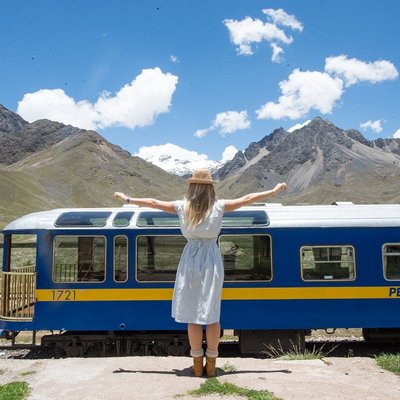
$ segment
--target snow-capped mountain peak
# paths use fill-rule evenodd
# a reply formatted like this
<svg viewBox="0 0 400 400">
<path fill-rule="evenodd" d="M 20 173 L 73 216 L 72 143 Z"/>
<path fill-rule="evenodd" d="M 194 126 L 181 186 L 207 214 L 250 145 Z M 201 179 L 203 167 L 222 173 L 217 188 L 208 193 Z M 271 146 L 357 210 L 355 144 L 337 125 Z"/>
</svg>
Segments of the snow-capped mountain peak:
<svg viewBox="0 0 400 400">
<path fill-rule="evenodd" d="M 194 169 L 203 168 L 208 168 L 212 172 L 219 168 L 232 159 L 238 150 L 233 146 L 228 146 L 222 154 L 221 160 L 217 161 L 210 160 L 206 154 L 201 154 L 194 151 L 188 150 L 171 143 L 157 146 L 145 146 L 140 148 L 138 153 L 134 155 L 139 157 L 163 169 L 168 172 L 181 176 L 190 175 Z"/>
</svg>

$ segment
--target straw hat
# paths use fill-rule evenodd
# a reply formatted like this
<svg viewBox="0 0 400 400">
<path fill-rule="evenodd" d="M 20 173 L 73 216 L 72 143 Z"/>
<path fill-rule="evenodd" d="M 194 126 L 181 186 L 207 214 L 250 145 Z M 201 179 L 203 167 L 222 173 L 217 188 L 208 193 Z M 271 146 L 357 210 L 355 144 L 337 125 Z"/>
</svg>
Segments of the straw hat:
<svg viewBox="0 0 400 400">
<path fill-rule="evenodd" d="M 186 179 L 186 183 L 188 184 L 192 183 L 203 184 L 213 184 L 219 182 L 212 179 L 210 171 L 206 169 L 197 169 L 199 170 L 194 170 L 192 174 L 192 178 Z"/>
</svg>

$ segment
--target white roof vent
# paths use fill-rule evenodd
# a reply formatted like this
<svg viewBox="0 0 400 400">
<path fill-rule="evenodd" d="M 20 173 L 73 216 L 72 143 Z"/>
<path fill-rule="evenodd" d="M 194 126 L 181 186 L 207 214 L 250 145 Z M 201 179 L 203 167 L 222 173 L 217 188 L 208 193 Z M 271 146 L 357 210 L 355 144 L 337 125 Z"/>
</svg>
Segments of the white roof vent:
<svg viewBox="0 0 400 400">
<path fill-rule="evenodd" d="M 331 203 L 331 205 L 342 206 L 347 206 L 354 205 L 354 203 L 349 201 L 337 201 L 339 202 L 335 202 Z"/>
</svg>

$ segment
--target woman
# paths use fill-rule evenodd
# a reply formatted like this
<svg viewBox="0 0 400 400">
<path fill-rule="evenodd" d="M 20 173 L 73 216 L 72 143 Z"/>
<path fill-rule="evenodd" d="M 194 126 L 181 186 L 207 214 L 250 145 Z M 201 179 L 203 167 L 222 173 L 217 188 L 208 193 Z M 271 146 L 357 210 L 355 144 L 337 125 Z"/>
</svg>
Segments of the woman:
<svg viewBox="0 0 400 400">
<path fill-rule="evenodd" d="M 114 193 L 114 197 L 125 202 L 147 207 L 155 208 L 170 213 L 178 214 L 183 235 L 188 241 L 183 251 L 177 270 L 172 303 L 172 315 L 176 322 L 188 324 L 188 333 L 193 361 L 193 369 L 195 377 L 200 377 L 204 374 L 202 341 L 203 337 L 203 325 L 206 325 L 206 339 L 207 345 L 205 370 L 208 377 L 215 376 L 220 332 L 220 316 L 221 294 L 224 277 L 224 269 L 221 255 L 216 241 L 221 228 L 223 213 L 263 200 L 286 189 L 287 185 L 283 183 L 277 184 L 273 190 L 249 194 L 240 198 L 229 200 L 218 200 L 216 194 L 211 174 L 208 170 L 196 170 L 190 179 L 186 181 L 189 185 L 183 201 L 162 201 L 150 198 L 131 198 L 120 192 Z"/>
</svg>

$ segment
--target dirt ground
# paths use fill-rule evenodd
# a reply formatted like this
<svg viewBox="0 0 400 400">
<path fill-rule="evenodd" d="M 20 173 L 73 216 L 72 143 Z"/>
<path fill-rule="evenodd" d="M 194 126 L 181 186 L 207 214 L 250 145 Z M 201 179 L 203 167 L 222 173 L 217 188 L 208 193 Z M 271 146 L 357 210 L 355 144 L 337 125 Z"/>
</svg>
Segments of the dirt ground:
<svg viewBox="0 0 400 400">
<path fill-rule="evenodd" d="M 16 381 L 28 381 L 31 390 L 29 400 L 49 400 L 69 398 L 76 400 L 151 400 L 194 399 L 186 392 L 198 388 L 206 379 L 192 377 L 190 357 L 124 357 L 55 359 L 50 357 L 25 357 L 27 350 L 17 351 L 11 358 L 8 351 L 0 350 L 0 384 Z M 267 390 L 284 400 L 351 400 L 400 400 L 400 376 L 381 369 L 376 363 L 368 347 L 367 353 L 346 351 L 329 354 L 324 360 L 290 361 L 245 357 L 222 357 L 218 359 L 218 381 L 223 382 L 227 381 L 242 387 L 258 390 Z M 360 330 L 339 330 L 332 336 L 323 331 L 315 331 L 309 340 L 315 341 L 324 340 L 328 337 L 334 340 L 352 340 L 351 349 L 362 339 Z M 201 398 L 229 400 L 242 399 L 244 397 L 222 396 L 214 394 Z M 18 338 L 20 342 L 29 342 L 29 334 L 21 334 Z M 227 341 L 235 339 L 232 332 L 225 331 Z"/>
<path fill-rule="evenodd" d="M 176 395 L 184 395 L 178 399 L 184 400 L 193 399 L 187 392 L 200 386 L 206 379 L 192 377 L 190 369 L 191 359 L 187 357 L 124 357 L 122 358 L 79 358 L 57 359 L 0 359 L 0 384 L 21 380 L 28 382 L 31 389 L 29 400 L 51 400 L 58 399 L 91 400 L 145 400 L 168 400 L 177 399 Z M 219 358 L 218 379 L 222 382 L 227 381 L 243 387 L 259 390 L 267 390 L 284 400 L 310 400 L 333 399 L 338 400 L 371 399 L 400 400 L 400 376 L 379 368 L 373 358 L 363 357 L 343 358 L 329 357 L 324 360 L 290 361 L 250 358 Z M 220 395 L 210 395 L 202 398 L 213 399 L 221 399 Z M 239 399 L 239 397 L 223 396 L 224 400 Z"/>
</svg>

